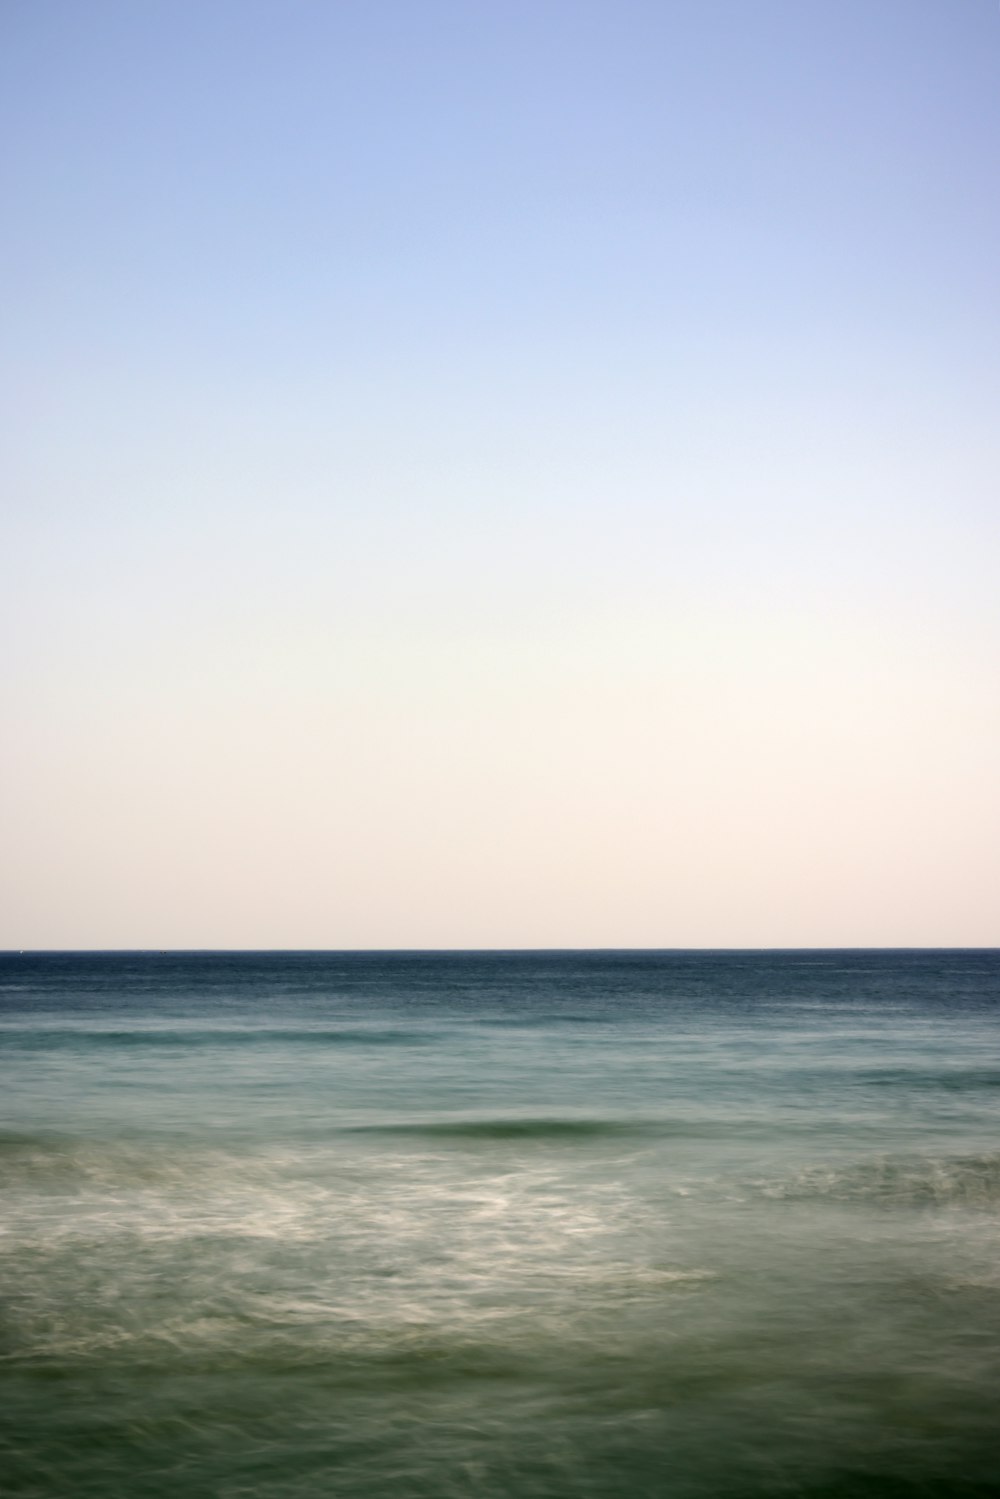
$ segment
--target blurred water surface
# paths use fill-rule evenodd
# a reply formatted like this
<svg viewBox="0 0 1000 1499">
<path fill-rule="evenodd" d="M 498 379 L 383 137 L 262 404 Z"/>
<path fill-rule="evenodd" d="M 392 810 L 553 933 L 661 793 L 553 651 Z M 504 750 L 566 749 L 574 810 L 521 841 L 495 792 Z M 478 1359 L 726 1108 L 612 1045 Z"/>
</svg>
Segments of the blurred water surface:
<svg viewBox="0 0 1000 1499">
<path fill-rule="evenodd" d="M 812 952 L 6 954 L 0 957 L 0 1281 L 4 1492 L 25 1496 L 171 1496 L 193 1499 L 388 1499 L 757 1496 L 995 1495 L 1000 1489 L 997 1392 L 1000 1387 L 1000 952 Z"/>
</svg>

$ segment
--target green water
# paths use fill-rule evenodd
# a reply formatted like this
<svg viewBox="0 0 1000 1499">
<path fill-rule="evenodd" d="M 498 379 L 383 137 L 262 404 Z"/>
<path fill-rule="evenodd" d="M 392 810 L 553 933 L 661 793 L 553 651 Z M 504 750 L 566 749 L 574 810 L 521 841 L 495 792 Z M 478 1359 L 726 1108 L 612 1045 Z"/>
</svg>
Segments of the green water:
<svg viewBox="0 0 1000 1499">
<path fill-rule="evenodd" d="M 595 1496 L 914 1496 L 1000 1493 L 1000 1141 L 999 954 L 955 953 L 7 955 L 0 960 L 0 1128 L 3 1492 L 22 1496 L 428 1496 Z"/>
</svg>

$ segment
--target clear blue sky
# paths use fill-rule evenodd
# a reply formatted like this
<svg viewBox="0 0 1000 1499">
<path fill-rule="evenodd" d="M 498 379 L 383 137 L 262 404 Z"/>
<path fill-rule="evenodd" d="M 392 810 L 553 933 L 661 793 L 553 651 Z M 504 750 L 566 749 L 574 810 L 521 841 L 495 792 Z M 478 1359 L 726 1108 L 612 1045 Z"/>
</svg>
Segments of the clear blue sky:
<svg viewBox="0 0 1000 1499">
<path fill-rule="evenodd" d="M 6 448 L 0 565 L 10 649 L 1 672 L 8 728 L 0 760 L 7 833 L 0 943 L 8 945 L 673 945 L 1000 942 L 1000 629 L 997 578 L 1000 357 L 1000 7 L 988 0 L 707 0 L 519 3 L 8 0 L 0 20 Z"/>
</svg>

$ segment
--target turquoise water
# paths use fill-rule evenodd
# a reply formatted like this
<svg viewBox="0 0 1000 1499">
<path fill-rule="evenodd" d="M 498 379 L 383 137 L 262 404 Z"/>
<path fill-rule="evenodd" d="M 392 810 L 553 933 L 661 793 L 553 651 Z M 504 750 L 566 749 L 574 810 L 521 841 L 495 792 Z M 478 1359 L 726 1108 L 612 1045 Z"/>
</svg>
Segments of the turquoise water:
<svg viewBox="0 0 1000 1499">
<path fill-rule="evenodd" d="M 10 954 L 0 957 L 0 1151 L 4 1492 L 21 1496 L 187 1496 L 192 1499 L 555 1497 L 993 1495 L 1000 1491 L 1000 1045 L 1000 952 L 881 952 L 445 954 Z"/>
</svg>

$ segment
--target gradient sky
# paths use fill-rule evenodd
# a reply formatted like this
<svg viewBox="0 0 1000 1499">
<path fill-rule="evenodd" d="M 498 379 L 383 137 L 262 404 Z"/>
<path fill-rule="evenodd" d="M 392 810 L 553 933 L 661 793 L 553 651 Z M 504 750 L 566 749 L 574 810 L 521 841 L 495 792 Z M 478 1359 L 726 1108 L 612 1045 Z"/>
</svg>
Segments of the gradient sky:
<svg viewBox="0 0 1000 1499">
<path fill-rule="evenodd" d="M 0 560 L 4 625 L 0 946 L 37 947 L 996 945 L 1000 940 L 1000 189 L 1000 6 L 989 0 L 133 0 L 6 0 L 0 20 L 6 434 Z"/>
</svg>

